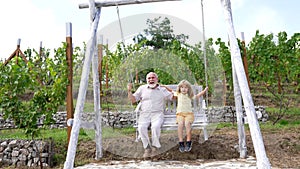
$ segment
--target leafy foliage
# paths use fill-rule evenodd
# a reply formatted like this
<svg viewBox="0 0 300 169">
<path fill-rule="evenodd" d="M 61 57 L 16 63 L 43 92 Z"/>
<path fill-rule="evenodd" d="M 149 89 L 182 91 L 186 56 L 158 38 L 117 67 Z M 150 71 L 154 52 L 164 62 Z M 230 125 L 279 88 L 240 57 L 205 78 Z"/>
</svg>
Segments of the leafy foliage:
<svg viewBox="0 0 300 169">
<path fill-rule="evenodd" d="M 218 56 L 221 60 L 223 67 L 224 70 L 226 75 L 226 80 L 231 87 L 232 90 L 233 88 L 233 84 L 232 69 L 231 58 L 230 54 L 230 50 L 228 46 L 227 46 L 225 42 L 223 42 L 219 37 L 215 43 L 215 44 L 219 46 L 219 51 Z"/>
<path fill-rule="evenodd" d="M 29 49 L 24 53 L 29 63 L 26 63 L 18 57 L 14 57 L 7 65 L 1 65 L 0 82 L 1 86 L 0 93 L 0 106 L 5 118 L 9 118 L 13 120 L 18 128 L 21 128 L 25 130 L 25 134 L 30 136 L 33 138 L 39 134 L 40 127 L 38 126 L 39 120 L 43 118 L 43 123 L 47 125 L 53 123 L 52 115 L 57 112 L 58 106 L 65 104 L 66 91 L 66 87 L 68 83 L 67 75 L 66 50 L 66 44 L 62 44 L 64 45 L 53 52 L 55 53 L 53 57 L 49 57 L 50 51 L 45 49 L 42 56 L 34 50 Z"/>
<path fill-rule="evenodd" d="M 299 52 L 300 34 L 298 33 L 294 34 L 289 40 L 286 32 L 279 32 L 276 39 L 273 34 L 266 35 L 260 34 L 258 30 L 255 36 L 252 40 L 249 46 L 250 66 L 249 70 L 251 77 L 254 81 L 262 83 L 272 95 L 271 100 L 279 109 L 277 113 L 278 117 L 274 122 L 275 123 L 281 119 L 289 109 L 290 99 L 286 96 L 288 92 L 286 87 L 290 86 L 284 84 L 294 84 L 298 86 L 294 92 L 298 92 L 296 91 L 299 90 L 299 76 L 300 72 L 299 68 L 300 66 L 299 59 L 300 61 Z"/>
<path fill-rule="evenodd" d="M 265 35 L 261 34 L 257 31 L 255 36 L 251 41 L 248 46 L 249 46 L 246 50 L 248 62 L 248 69 L 251 82 L 261 84 L 265 86 L 268 92 L 272 93 L 271 101 L 280 109 L 277 113 L 277 118 L 274 122 L 274 124 L 280 120 L 288 111 L 290 104 L 290 99 L 287 97 L 289 85 L 295 85 L 295 93 L 299 92 L 299 86 L 300 63 L 299 50 L 300 34 L 296 33 L 288 39 L 287 32 L 279 32 L 276 37 L 272 34 Z M 221 58 L 224 69 L 226 74 L 226 78 L 227 82 L 232 85 L 232 76 L 231 69 L 230 52 L 229 47 L 219 39 L 215 42 L 219 47 L 219 52 L 218 56 Z M 241 49 L 241 43 L 239 43 L 240 47 Z"/>
</svg>

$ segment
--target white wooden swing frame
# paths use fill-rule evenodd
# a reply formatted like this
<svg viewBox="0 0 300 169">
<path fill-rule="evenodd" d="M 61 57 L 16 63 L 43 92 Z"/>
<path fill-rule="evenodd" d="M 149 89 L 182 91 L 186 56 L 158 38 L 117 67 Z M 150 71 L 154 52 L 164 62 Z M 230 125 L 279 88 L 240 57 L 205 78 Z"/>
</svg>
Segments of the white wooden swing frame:
<svg viewBox="0 0 300 169">
<path fill-rule="evenodd" d="M 89 72 L 91 63 L 93 63 L 92 65 L 94 89 L 95 111 L 97 123 L 95 123 L 96 133 L 96 159 L 100 159 L 102 156 L 102 144 L 101 121 L 101 117 L 99 81 L 97 69 L 98 65 L 98 59 L 95 51 L 96 45 L 96 35 L 100 17 L 101 7 L 146 3 L 168 1 L 175 1 L 173 0 L 103 0 L 100 2 L 96 2 L 93 0 L 89 0 L 89 4 L 83 4 L 79 5 L 79 8 L 90 8 L 91 30 L 91 34 L 89 42 L 87 44 L 87 50 L 85 57 L 79 89 L 78 96 L 71 133 L 64 169 L 72 169 L 74 166 L 74 162 L 78 140 L 79 131 L 81 126 L 80 122 L 81 113 L 83 110 L 85 99 L 88 83 Z M 224 14 L 228 32 L 231 50 L 231 58 L 232 62 L 235 97 L 237 113 L 241 108 L 241 96 L 242 96 L 249 124 L 252 139 L 257 160 L 257 168 L 271 169 L 271 166 L 266 154 L 264 145 L 258 122 L 256 115 L 254 106 L 247 81 L 241 57 L 236 38 L 232 20 L 231 5 L 230 0 L 220 0 L 223 7 Z M 239 122 L 241 117 L 237 117 Z"/>
</svg>

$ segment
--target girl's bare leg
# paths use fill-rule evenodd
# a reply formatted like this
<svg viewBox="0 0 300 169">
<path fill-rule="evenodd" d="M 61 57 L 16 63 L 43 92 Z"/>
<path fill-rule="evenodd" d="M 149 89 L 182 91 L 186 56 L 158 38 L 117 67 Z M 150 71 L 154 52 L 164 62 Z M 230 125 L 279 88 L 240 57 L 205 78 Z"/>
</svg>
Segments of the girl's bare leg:
<svg viewBox="0 0 300 169">
<path fill-rule="evenodd" d="M 187 141 L 191 141 L 192 135 L 191 123 L 190 122 L 186 122 L 185 125 L 186 129 Z"/>
<path fill-rule="evenodd" d="M 183 126 L 184 122 L 179 122 L 178 125 L 178 134 L 179 142 L 183 142 L 183 132 L 184 124 Z"/>
</svg>

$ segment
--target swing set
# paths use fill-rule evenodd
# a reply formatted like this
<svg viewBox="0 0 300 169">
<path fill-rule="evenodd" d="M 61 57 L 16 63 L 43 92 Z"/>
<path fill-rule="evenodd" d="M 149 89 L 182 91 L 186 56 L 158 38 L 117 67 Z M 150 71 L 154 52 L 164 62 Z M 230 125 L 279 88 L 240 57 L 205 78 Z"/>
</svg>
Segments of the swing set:
<svg viewBox="0 0 300 169">
<path fill-rule="evenodd" d="M 81 123 L 80 118 L 83 111 L 85 97 L 87 90 L 90 65 L 92 65 L 94 92 L 94 109 L 96 116 L 95 121 L 98 121 L 95 124 L 96 160 L 102 158 L 102 145 L 101 118 L 100 97 L 99 84 L 98 63 L 98 59 L 96 54 L 96 39 L 97 31 L 101 10 L 102 7 L 117 6 L 118 15 L 120 28 L 122 36 L 122 40 L 124 43 L 124 38 L 121 24 L 119 14 L 118 6 L 123 5 L 158 2 L 169 1 L 177 1 L 175 0 L 107 0 L 99 2 L 95 2 L 94 0 L 89 0 L 89 4 L 80 4 L 78 8 L 89 8 L 90 12 L 91 28 L 91 32 L 90 39 L 87 44 L 87 49 L 85 56 L 80 83 L 78 97 L 74 115 L 74 119 L 67 119 L 73 121 L 72 126 L 71 134 L 69 142 L 66 160 L 64 165 L 64 169 L 72 169 L 74 165 L 74 161 L 76 153 L 76 148 L 78 141 L 79 131 L 81 127 Z M 242 97 L 249 125 L 257 161 L 257 167 L 267 169 L 271 168 L 270 163 L 267 157 L 258 122 L 256 116 L 254 105 L 252 100 L 243 65 L 233 26 L 230 0 L 220 0 L 223 7 L 224 15 L 227 26 L 227 32 L 228 32 L 231 50 L 231 58 L 233 70 L 234 93 L 236 106 L 237 117 L 239 137 L 239 143 L 240 157 L 245 159 L 246 155 L 245 135 L 244 132 L 242 116 L 242 103 L 241 99 Z M 207 70 L 205 43 L 205 37 L 203 36 L 203 48 L 205 67 L 205 71 Z M 203 0 L 201 0 L 202 12 L 202 18 L 203 34 L 204 34 Z M 205 72 L 205 77 L 206 85 L 207 87 L 207 73 Z"/>
</svg>

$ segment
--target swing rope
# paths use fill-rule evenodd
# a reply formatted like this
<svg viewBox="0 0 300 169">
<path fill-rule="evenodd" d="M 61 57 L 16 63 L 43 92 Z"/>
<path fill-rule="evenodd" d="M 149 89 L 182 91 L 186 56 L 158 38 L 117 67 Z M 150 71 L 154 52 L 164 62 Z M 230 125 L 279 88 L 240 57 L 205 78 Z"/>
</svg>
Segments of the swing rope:
<svg viewBox="0 0 300 169">
<path fill-rule="evenodd" d="M 125 41 L 123 31 L 121 22 L 120 17 L 118 4 L 116 4 L 116 6 L 118 18 L 119 25 L 121 34 L 122 41 L 124 46 L 125 46 Z"/>
<path fill-rule="evenodd" d="M 114 4 L 116 5 L 116 7 L 118 18 L 119 25 L 120 29 L 121 35 L 123 46 L 124 49 L 125 47 L 125 40 L 123 31 L 122 24 L 121 22 L 119 9 L 118 4 Z M 131 70 L 129 73 L 130 79 L 130 83 L 132 83 L 133 85 L 132 87 L 134 88 L 133 78 Z M 125 52 L 126 57 L 127 57 L 127 53 Z"/>
</svg>

